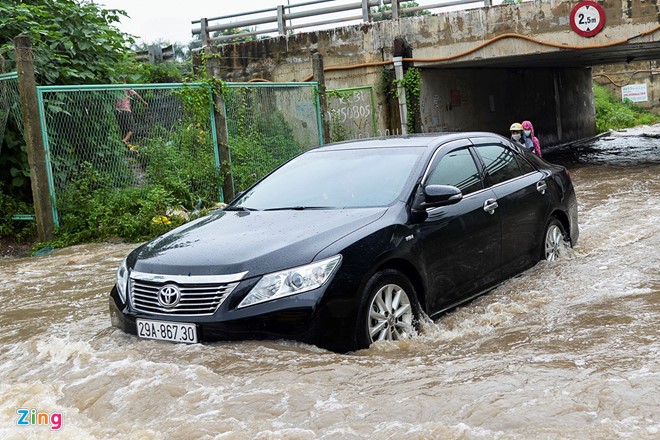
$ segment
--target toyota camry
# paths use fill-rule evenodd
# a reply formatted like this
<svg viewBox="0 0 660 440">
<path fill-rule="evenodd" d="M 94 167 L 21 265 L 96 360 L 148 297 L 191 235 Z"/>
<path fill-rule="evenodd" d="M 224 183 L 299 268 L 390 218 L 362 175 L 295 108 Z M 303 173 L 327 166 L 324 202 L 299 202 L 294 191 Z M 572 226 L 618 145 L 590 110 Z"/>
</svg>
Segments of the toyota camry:
<svg viewBox="0 0 660 440">
<path fill-rule="evenodd" d="M 564 167 L 549 163 L 493 133 L 475 132 L 363 140 L 328 145 L 307 151 L 284 164 L 238 196 L 229 206 L 173 230 L 133 250 L 119 266 L 110 298 L 110 314 L 113 325 L 138 337 L 188 343 L 225 340 L 264 339 L 291 339 L 342 352 L 365 348 L 380 340 L 396 340 L 413 336 L 423 313 L 433 318 L 490 290 L 507 279 L 535 265 L 540 260 L 554 261 L 566 246 L 573 246 L 578 239 L 577 204 L 570 174 Z"/>
</svg>

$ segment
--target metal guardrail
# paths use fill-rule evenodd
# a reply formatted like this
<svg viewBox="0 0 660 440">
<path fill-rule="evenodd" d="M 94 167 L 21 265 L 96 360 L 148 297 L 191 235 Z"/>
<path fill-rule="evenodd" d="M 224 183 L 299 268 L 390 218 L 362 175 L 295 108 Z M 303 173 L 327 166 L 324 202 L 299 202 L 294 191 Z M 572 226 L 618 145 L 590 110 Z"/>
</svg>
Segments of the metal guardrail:
<svg viewBox="0 0 660 440">
<path fill-rule="evenodd" d="M 369 22 L 379 19 L 387 18 L 398 19 L 402 13 L 411 14 L 421 11 L 469 4 L 480 3 L 487 7 L 492 6 L 492 0 L 461 0 L 445 1 L 417 7 L 401 8 L 401 4 L 407 3 L 405 0 L 361 0 L 351 3 L 337 4 L 337 0 L 314 0 L 301 3 L 282 5 L 276 7 L 210 18 L 203 18 L 190 22 L 194 25 L 198 24 L 201 26 L 192 30 L 193 35 L 200 35 L 204 46 L 214 42 L 223 42 L 246 37 L 263 36 L 270 34 L 284 35 L 293 30 L 359 20 Z M 313 20 L 308 22 L 292 24 L 292 20 L 323 16 L 350 11 L 362 11 L 359 15 L 349 15 L 322 20 Z M 324 3 L 336 3 L 328 7 L 303 10 L 299 9 Z M 235 34 L 212 37 L 211 32 L 235 31 L 240 30 Z M 386 6 L 391 6 L 391 10 L 373 13 L 371 8 Z M 228 22 L 226 20 L 240 18 L 240 21 Z M 263 29 L 257 27 L 264 25 L 274 25 Z"/>
</svg>

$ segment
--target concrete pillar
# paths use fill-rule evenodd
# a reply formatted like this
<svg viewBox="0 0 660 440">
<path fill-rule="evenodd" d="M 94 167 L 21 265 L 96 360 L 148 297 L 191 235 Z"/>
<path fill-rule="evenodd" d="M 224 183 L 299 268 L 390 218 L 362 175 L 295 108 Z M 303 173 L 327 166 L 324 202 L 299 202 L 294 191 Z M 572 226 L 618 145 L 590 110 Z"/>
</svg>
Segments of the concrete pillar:
<svg viewBox="0 0 660 440">
<path fill-rule="evenodd" d="M 394 57 L 393 60 L 394 64 L 395 76 L 397 84 L 397 92 L 400 112 L 401 126 L 401 132 L 404 136 L 408 134 L 407 111 L 407 107 L 405 91 L 403 84 L 404 75 L 403 70 L 403 57 Z"/>
<path fill-rule="evenodd" d="M 200 23 L 201 30 L 200 35 L 202 43 L 202 47 L 206 47 L 209 43 L 208 20 L 207 18 L 201 18 Z"/>
<path fill-rule="evenodd" d="M 286 21 L 284 5 L 278 5 L 277 8 L 277 13 L 278 31 L 279 35 L 286 35 L 287 30 L 286 27 Z"/>
<path fill-rule="evenodd" d="M 392 0 L 391 4 L 392 8 L 392 14 L 391 18 L 394 20 L 400 19 L 399 18 L 399 0 Z"/>
<path fill-rule="evenodd" d="M 557 139 L 560 144 L 563 140 L 562 117 L 561 104 L 560 83 L 559 72 L 554 69 L 553 73 L 554 93 L 556 121 Z"/>
<path fill-rule="evenodd" d="M 318 83 L 319 103 L 321 118 L 322 142 L 326 143 L 330 142 L 330 123 L 329 114 L 327 108 L 327 102 L 326 89 L 324 75 L 324 65 L 323 56 L 319 53 L 314 53 L 312 57 L 313 63 L 313 79 Z"/>
<path fill-rule="evenodd" d="M 228 203 L 234 198 L 234 187 L 230 164 L 230 153 L 228 143 L 228 137 L 225 114 L 225 106 L 221 91 L 212 90 L 212 94 L 214 105 L 214 115 L 218 145 L 217 146 L 220 159 L 220 172 L 223 182 L 222 188 L 223 192 L 222 201 Z M 214 66 L 213 59 L 209 56 L 206 65 L 206 74 L 208 78 L 214 78 L 213 71 Z M 210 47 L 202 49 L 210 56 L 214 48 Z"/>
<path fill-rule="evenodd" d="M 54 227 L 54 218 L 48 183 L 46 163 L 46 157 L 42 135 L 42 130 L 39 113 L 31 43 L 29 36 L 21 35 L 14 39 L 17 67 L 19 90 L 21 98 L 24 132 L 27 148 L 30 176 L 38 238 L 40 242 L 50 241 L 53 237 Z"/>
<path fill-rule="evenodd" d="M 362 0 L 362 14 L 363 22 L 369 22 L 370 20 L 370 11 L 369 0 Z"/>
</svg>

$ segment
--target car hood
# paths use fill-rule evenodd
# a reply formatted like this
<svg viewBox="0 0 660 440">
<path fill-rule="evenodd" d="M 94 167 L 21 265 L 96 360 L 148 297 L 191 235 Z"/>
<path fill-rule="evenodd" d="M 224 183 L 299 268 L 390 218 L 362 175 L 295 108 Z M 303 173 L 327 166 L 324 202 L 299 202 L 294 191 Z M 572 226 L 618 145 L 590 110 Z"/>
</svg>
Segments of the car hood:
<svg viewBox="0 0 660 440">
<path fill-rule="evenodd" d="M 358 208 L 360 209 L 257 211 L 222 211 L 182 226 L 152 241 L 137 249 L 133 270 L 148 273 L 170 275 L 217 275 L 247 272 L 246 278 L 310 263 L 319 252 L 337 240 L 379 219 L 388 208 Z"/>
</svg>

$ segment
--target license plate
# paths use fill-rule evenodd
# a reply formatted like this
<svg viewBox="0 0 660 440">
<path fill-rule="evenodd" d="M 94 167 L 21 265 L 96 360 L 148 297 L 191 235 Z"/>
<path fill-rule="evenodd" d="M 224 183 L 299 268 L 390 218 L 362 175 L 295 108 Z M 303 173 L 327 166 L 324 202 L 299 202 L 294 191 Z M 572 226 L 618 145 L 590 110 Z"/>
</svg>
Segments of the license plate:
<svg viewBox="0 0 660 440">
<path fill-rule="evenodd" d="M 137 333 L 139 337 L 144 338 L 170 341 L 174 342 L 197 343 L 197 334 L 195 324 L 172 322 L 136 319 L 137 329 Z"/>
</svg>

